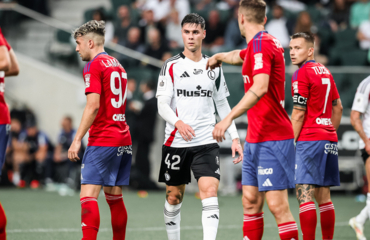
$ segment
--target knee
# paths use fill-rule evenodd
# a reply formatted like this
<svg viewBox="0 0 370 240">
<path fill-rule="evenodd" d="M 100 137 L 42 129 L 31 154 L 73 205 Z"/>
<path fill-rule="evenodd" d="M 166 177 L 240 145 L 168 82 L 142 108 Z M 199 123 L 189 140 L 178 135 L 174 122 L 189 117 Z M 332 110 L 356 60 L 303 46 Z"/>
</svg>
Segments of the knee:
<svg viewBox="0 0 370 240">
<path fill-rule="evenodd" d="M 200 194 L 201 194 L 201 198 L 204 199 L 213 197 L 217 197 L 217 187 L 208 187 L 205 191 L 201 191 Z"/>
<path fill-rule="evenodd" d="M 181 203 L 182 201 L 183 196 L 182 195 L 181 193 L 176 193 L 178 194 L 170 194 L 166 196 L 166 198 L 167 202 L 171 205 L 176 205 Z"/>
<path fill-rule="evenodd" d="M 270 201 L 268 205 L 271 212 L 275 217 L 275 218 L 279 218 L 279 216 L 283 216 L 285 213 L 289 211 L 289 207 L 287 203 L 283 203 L 280 201 Z"/>
<path fill-rule="evenodd" d="M 258 212 L 262 211 L 262 202 L 260 198 L 258 197 L 248 193 L 243 193 L 242 202 L 245 213 L 252 214 L 258 213 Z"/>
</svg>

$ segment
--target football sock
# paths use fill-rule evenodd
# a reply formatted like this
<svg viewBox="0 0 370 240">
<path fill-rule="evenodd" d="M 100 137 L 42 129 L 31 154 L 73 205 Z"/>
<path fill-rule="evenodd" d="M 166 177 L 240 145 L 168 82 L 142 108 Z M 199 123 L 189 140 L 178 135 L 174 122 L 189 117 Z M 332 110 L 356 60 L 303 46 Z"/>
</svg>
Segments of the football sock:
<svg viewBox="0 0 370 240">
<path fill-rule="evenodd" d="M 168 239 L 169 240 L 180 240 L 180 228 L 181 216 L 180 212 L 182 203 L 180 203 L 176 205 L 170 205 L 166 199 L 164 210 L 164 217 L 166 228 Z"/>
<path fill-rule="evenodd" d="M 106 200 L 109 205 L 111 213 L 111 220 L 113 232 L 113 240 L 124 240 L 125 238 L 126 229 L 127 221 L 127 212 L 123 201 L 123 197 L 122 194 L 118 195 L 113 195 L 106 193 L 105 194 Z"/>
<path fill-rule="evenodd" d="M 1 204 L 0 205 L 0 240 L 6 240 L 6 225 L 7 221 L 6 217 L 5 212 Z"/>
<path fill-rule="evenodd" d="M 320 214 L 321 220 L 320 218 L 322 233 L 322 238 L 325 240 L 329 240 L 333 239 L 335 223 L 335 213 L 334 206 L 332 202 L 327 202 L 329 203 L 320 204 L 319 206 L 320 210 Z"/>
<path fill-rule="evenodd" d="M 218 198 L 216 197 L 211 197 L 202 200 L 202 204 L 203 208 L 202 213 L 203 238 L 203 240 L 214 240 L 216 239 L 219 222 L 219 213 Z"/>
<path fill-rule="evenodd" d="M 362 225 L 364 225 L 366 221 L 369 217 L 369 213 L 368 206 L 365 206 L 360 213 L 360 215 L 359 213 L 356 217 L 356 222 Z"/>
<path fill-rule="evenodd" d="M 96 240 L 99 228 L 100 222 L 99 208 L 98 207 L 97 199 L 93 197 L 85 197 L 80 199 L 81 203 L 81 224 L 83 235 L 83 236 L 82 240 Z"/>
<path fill-rule="evenodd" d="M 298 240 L 298 230 L 296 222 L 292 221 L 293 222 L 289 222 L 283 223 L 278 225 L 279 231 L 279 235 L 281 240 Z"/>
<path fill-rule="evenodd" d="M 367 218 L 370 218 L 370 193 L 367 193 L 366 207 L 367 211 Z"/>
<path fill-rule="evenodd" d="M 244 214 L 243 234 L 243 237 L 250 240 L 261 240 L 263 235 L 264 228 L 263 213 L 258 213 L 256 214 Z"/>
<path fill-rule="evenodd" d="M 315 234 L 317 222 L 317 217 L 315 203 L 313 202 L 308 202 L 300 205 L 300 211 L 299 215 L 301 228 L 303 236 L 303 240 L 314 240 L 315 238 Z"/>
</svg>

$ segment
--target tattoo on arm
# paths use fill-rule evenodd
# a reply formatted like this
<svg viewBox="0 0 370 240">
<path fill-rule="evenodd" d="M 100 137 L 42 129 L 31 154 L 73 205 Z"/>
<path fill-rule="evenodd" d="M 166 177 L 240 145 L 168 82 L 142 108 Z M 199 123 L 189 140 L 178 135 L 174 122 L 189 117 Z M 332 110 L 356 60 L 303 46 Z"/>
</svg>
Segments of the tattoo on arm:
<svg viewBox="0 0 370 240">
<path fill-rule="evenodd" d="M 307 184 L 297 184 L 296 187 L 296 193 L 299 204 L 301 204 L 309 202 L 314 201 L 315 185 Z"/>
<path fill-rule="evenodd" d="M 251 90 L 247 90 L 254 94 L 257 98 L 259 100 L 262 98 L 260 97 L 256 94 L 256 93 Z"/>
<path fill-rule="evenodd" d="M 293 107 L 293 109 L 301 111 L 306 111 L 306 109 L 301 107 Z"/>
<path fill-rule="evenodd" d="M 337 106 L 338 103 L 338 99 L 336 99 L 332 101 L 332 106 Z"/>
</svg>

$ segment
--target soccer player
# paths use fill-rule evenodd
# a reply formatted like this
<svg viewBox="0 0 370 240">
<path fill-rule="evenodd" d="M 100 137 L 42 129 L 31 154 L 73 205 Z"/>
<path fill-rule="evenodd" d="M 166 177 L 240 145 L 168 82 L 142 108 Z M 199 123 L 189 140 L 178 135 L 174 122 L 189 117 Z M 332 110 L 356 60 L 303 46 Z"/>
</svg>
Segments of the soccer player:
<svg viewBox="0 0 370 240">
<path fill-rule="evenodd" d="M 110 208 L 113 233 L 113 240 L 121 240 L 125 238 L 127 219 L 127 214 L 122 195 L 122 185 L 129 185 L 129 180 L 132 155 L 131 138 L 128 125 L 125 120 L 125 114 L 127 90 L 127 74 L 119 62 L 104 51 L 105 22 L 93 20 L 82 25 L 73 32 L 73 36 L 77 43 L 76 50 L 83 61 L 88 61 L 83 71 L 87 101 L 80 125 L 68 152 L 68 158 L 72 161 L 81 160 L 78 156 L 81 145 L 81 140 L 89 129 L 88 145 L 83 157 L 81 169 L 81 191 L 80 195 L 81 205 L 81 225 L 83 233 L 83 240 L 96 240 L 100 223 L 99 210 L 97 200 L 102 186 Z"/>
<path fill-rule="evenodd" d="M 0 179 L 3 165 L 5 161 L 5 154 L 9 137 L 10 129 L 10 113 L 4 97 L 5 87 L 5 77 L 11 76 L 15 76 L 19 74 L 19 68 L 16 56 L 13 50 L 3 35 L 0 27 Z M 6 240 L 6 225 L 7 221 L 5 212 L 0 202 L 0 240 Z"/>
<path fill-rule="evenodd" d="M 214 138 L 219 142 L 223 140 L 225 131 L 230 125 L 232 120 L 247 112 L 248 122 L 248 128 L 244 152 L 242 175 L 243 195 L 242 199 L 244 211 L 244 224 L 243 229 L 244 239 L 255 240 L 262 239 L 264 225 L 263 220 L 263 206 L 265 199 L 278 225 L 280 238 L 286 240 L 298 240 L 298 228 L 289 208 L 287 188 L 294 188 L 294 166 L 295 162 L 294 147 L 294 135 L 290 120 L 284 108 L 285 92 L 285 72 L 284 51 L 279 41 L 263 29 L 267 19 L 265 15 L 266 3 L 261 0 L 241 0 L 239 6 L 238 21 L 241 34 L 246 40 L 248 47 L 243 50 L 236 50 L 225 53 L 218 53 L 208 60 L 208 67 L 213 68 L 218 66 L 223 62 L 235 65 L 242 65 L 242 73 L 244 81 L 245 95 L 241 100 L 223 120 L 215 126 L 213 133 Z"/>
<path fill-rule="evenodd" d="M 340 186 L 338 159 L 338 140 L 336 131 L 339 127 L 343 109 L 333 77 L 327 68 L 314 60 L 314 36 L 310 33 L 300 32 L 292 35 L 290 45 L 290 55 L 293 65 L 297 65 L 300 68 L 293 74 L 292 81 L 293 111 L 291 117 L 296 145 L 296 168 L 295 173 L 296 193 L 300 208 L 300 222 L 303 235 L 303 240 L 314 240 L 315 236 L 317 221 L 316 210 L 314 199 L 318 203 L 320 211 L 320 218 L 322 234 L 322 239 L 328 240 L 333 239 L 335 220 L 335 213 L 333 204 L 330 197 L 330 186 Z"/>
<path fill-rule="evenodd" d="M 362 81 L 359 85 L 354 99 L 351 114 L 351 123 L 354 128 L 360 136 L 359 147 L 361 151 L 361 155 L 363 160 L 365 164 L 365 168 L 368 181 L 370 183 L 370 159 L 369 161 L 370 153 L 370 106 L 369 102 L 370 88 L 370 76 Z M 367 198 L 366 205 L 364 208 L 357 216 L 350 219 L 349 224 L 354 230 L 356 234 L 358 240 L 366 240 L 366 237 L 364 235 L 364 228 L 363 226 L 370 215 L 370 188 L 367 194 Z"/>
<path fill-rule="evenodd" d="M 203 240 L 216 240 L 219 218 L 219 210 L 217 194 L 221 172 L 220 171 L 219 147 L 217 143 L 212 137 L 212 131 L 216 122 L 214 103 L 222 120 L 231 110 L 227 100 L 229 93 L 221 67 L 206 71 L 207 56 L 202 55 L 202 42 L 206 35 L 205 26 L 205 20 L 197 14 L 192 13 L 185 16 L 181 24 L 182 28 L 181 32 L 184 44 L 184 51 L 166 61 L 163 66 L 159 76 L 157 93 L 159 113 L 166 122 L 165 141 L 162 150 L 162 160 L 159 177 L 159 182 L 166 182 L 166 198 L 164 210 L 164 219 L 169 240 L 180 240 L 180 212 L 186 184 L 191 181 L 191 169 L 198 183 L 203 209 L 202 214 Z M 233 122 L 228 130 L 232 140 L 232 156 L 235 157 L 235 150 L 240 156 L 234 159 L 235 164 L 242 160 L 242 151 L 236 127 Z"/>
</svg>

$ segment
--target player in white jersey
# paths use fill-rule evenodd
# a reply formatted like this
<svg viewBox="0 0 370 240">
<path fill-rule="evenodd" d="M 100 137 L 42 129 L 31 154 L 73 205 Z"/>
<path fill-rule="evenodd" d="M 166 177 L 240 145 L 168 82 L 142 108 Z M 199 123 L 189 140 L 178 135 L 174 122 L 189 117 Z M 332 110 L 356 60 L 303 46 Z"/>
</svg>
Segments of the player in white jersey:
<svg viewBox="0 0 370 240">
<path fill-rule="evenodd" d="M 370 96 L 370 76 L 362 81 L 358 87 L 354 100 L 351 113 L 351 123 L 354 128 L 358 133 L 360 137 L 359 143 L 359 147 L 361 151 L 361 155 L 365 164 L 365 166 L 368 182 L 370 182 L 370 159 L 369 161 L 370 153 L 370 104 L 369 100 Z M 359 215 L 350 219 L 349 224 L 355 231 L 358 240 L 366 240 L 363 231 L 363 226 L 366 220 L 370 218 L 370 187 L 367 195 L 367 199 L 365 208 L 361 211 Z"/>
<path fill-rule="evenodd" d="M 191 181 L 191 169 L 198 182 L 203 209 L 202 214 L 203 240 L 216 240 L 219 217 L 219 211 L 217 193 L 220 178 L 219 157 L 219 146 L 212 136 L 212 132 L 216 123 L 215 104 L 219 115 L 223 119 L 231 110 L 226 97 L 230 95 L 221 68 L 206 71 L 206 66 L 208 57 L 202 54 L 201 49 L 202 41 L 205 37 L 205 20 L 197 14 L 189 14 L 182 20 L 182 35 L 185 47 L 183 52 L 167 60 L 164 64 L 159 77 L 157 93 L 159 113 L 166 122 L 165 141 L 162 150 L 162 162 L 158 181 L 166 183 L 166 199 L 164 211 L 164 215 L 167 233 L 169 240 L 180 240 L 180 210 L 186 185 Z M 232 154 L 235 158 L 235 151 L 240 155 L 234 160 L 234 164 L 240 162 L 242 158 L 242 149 L 234 122 L 227 131 L 233 140 L 232 147 Z"/>
</svg>

